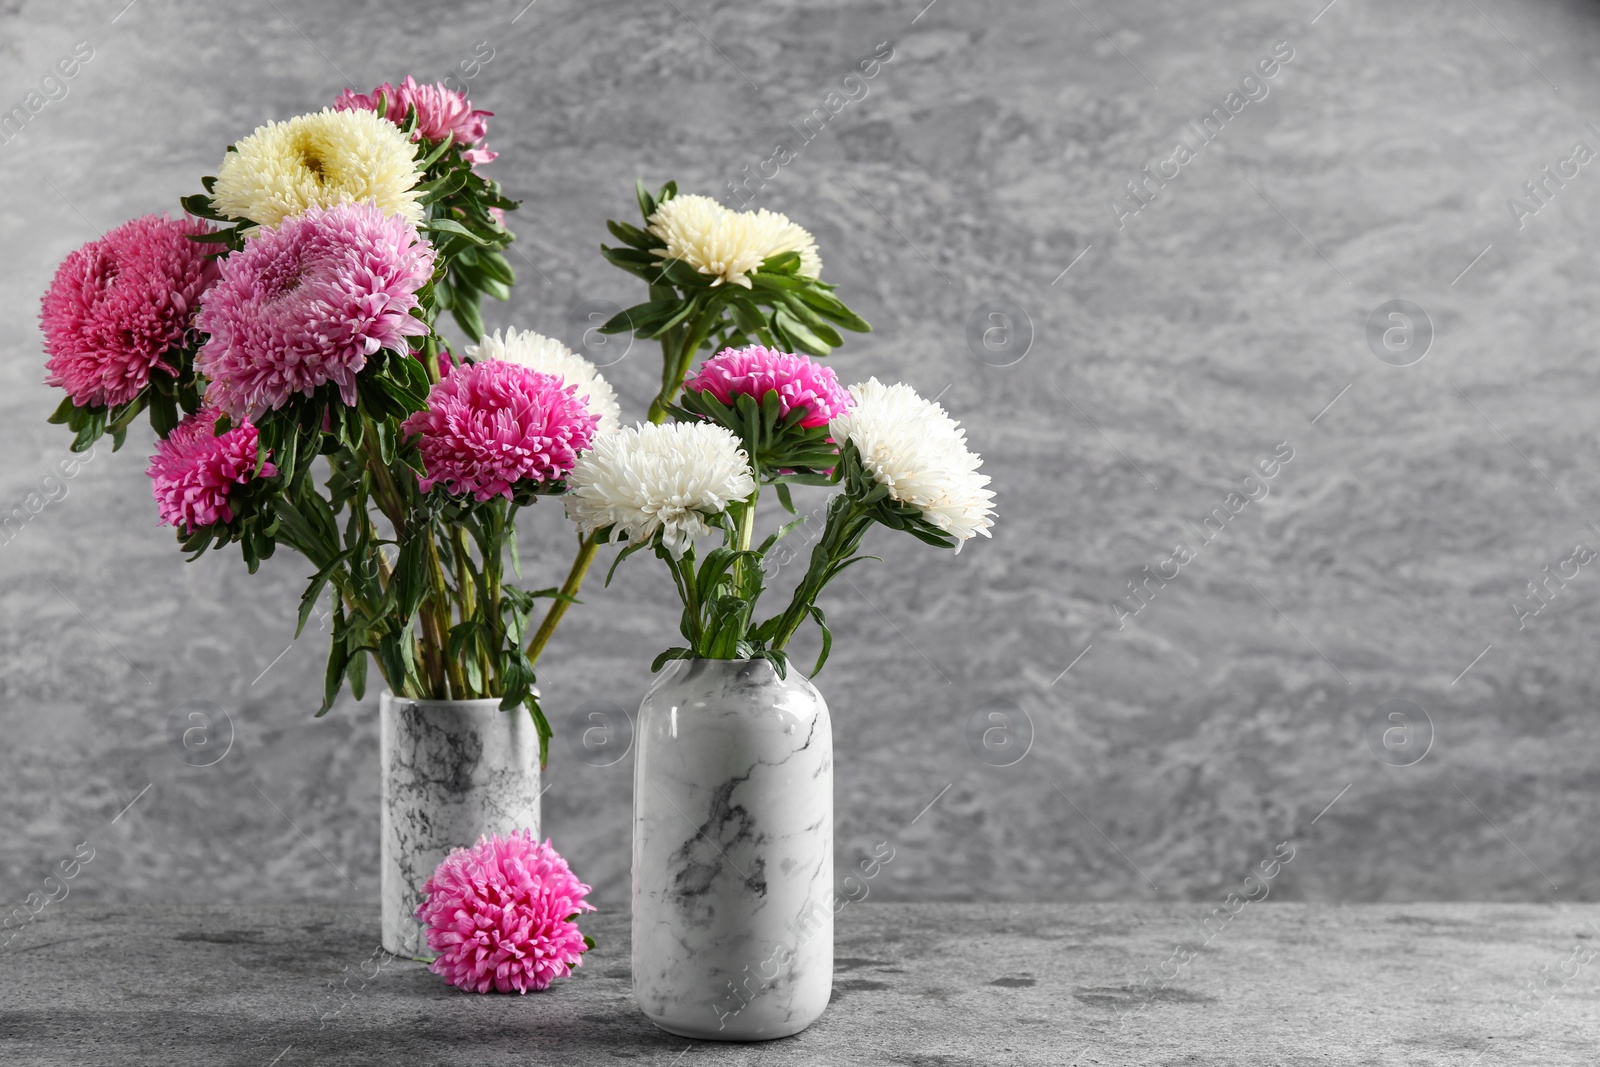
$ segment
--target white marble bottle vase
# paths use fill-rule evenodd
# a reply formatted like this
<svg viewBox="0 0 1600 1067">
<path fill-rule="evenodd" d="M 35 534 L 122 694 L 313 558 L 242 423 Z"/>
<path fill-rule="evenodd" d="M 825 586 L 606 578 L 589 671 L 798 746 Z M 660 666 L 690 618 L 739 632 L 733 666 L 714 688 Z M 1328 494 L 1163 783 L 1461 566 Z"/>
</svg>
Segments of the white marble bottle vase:
<svg viewBox="0 0 1600 1067">
<path fill-rule="evenodd" d="M 632 884 L 632 973 L 636 1003 L 652 1022 L 671 1033 L 695 1039 L 764 1040 L 796 1034 L 818 1018 L 830 999 L 833 964 L 833 829 L 831 724 L 823 696 L 794 667 L 783 680 L 765 660 L 684 660 L 668 664 L 642 701 L 636 735 Z"/>
<path fill-rule="evenodd" d="M 414 913 L 422 899 L 420 888 L 451 849 L 473 845 L 481 835 L 530 828 L 537 836 L 540 824 L 540 768 L 537 730 L 527 710 L 500 711 L 498 698 L 455 701 L 414 700 L 383 693 L 380 710 L 382 944 L 386 951 L 407 957 L 432 956 Z"/>
</svg>

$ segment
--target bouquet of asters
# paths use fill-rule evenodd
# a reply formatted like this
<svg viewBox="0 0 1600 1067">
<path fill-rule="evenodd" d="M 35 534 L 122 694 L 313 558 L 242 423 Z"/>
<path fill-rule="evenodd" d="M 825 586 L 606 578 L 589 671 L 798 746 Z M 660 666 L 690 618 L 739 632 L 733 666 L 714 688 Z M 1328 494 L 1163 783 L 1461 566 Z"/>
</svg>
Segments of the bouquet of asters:
<svg viewBox="0 0 1600 1067">
<path fill-rule="evenodd" d="M 650 409 L 650 422 L 608 436 L 579 458 L 568 479 L 567 511 L 591 544 L 623 542 L 615 563 L 648 546 L 668 566 L 682 601 L 681 644 L 662 652 L 652 669 L 674 659 L 768 659 L 786 673 L 788 643 L 807 619 L 818 624 L 823 642 L 813 675 L 828 657 L 833 636 L 817 600 L 831 581 L 861 559 L 860 546 L 873 526 L 885 526 L 939 547 L 955 547 L 992 527 L 992 493 L 959 424 L 908 386 L 869 380 L 845 390 L 832 369 L 815 361 L 843 343 L 839 329 L 861 332 L 871 328 L 821 280 L 822 261 L 813 236 L 781 213 L 733 210 L 708 197 L 679 193 L 675 182 L 652 194 L 640 183 L 636 194 L 645 225 L 608 223 L 622 247 L 602 247 L 608 261 L 648 283 L 650 300 L 618 313 L 601 329 L 660 340 L 663 358 L 662 386 Z M 755 614 L 769 571 L 767 559 L 805 518 L 785 522 L 758 545 L 754 543 L 755 518 L 763 487 L 770 487 L 782 509 L 793 515 L 792 484 L 824 485 L 834 491 L 807 568 L 782 611 L 758 623 Z M 721 543 L 697 559 L 696 541 L 716 534 Z M 693 370 L 702 349 L 715 353 Z"/>
<path fill-rule="evenodd" d="M 653 670 L 674 659 L 768 659 L 782 676 L 787 670 L 787 645 L 804 622 L 816 621 L 823 641 L 812 675 L 821 670 L 832 646 L 832 633 L 817 599 L 831 581 L 866 556 L 859 551 L 869 530 L 882 525 L 936 546 L 955 548 L 993 526 L 992 493 L 959 424 L 905 384 L 885 385 L 874 378 L 844 390 L 831 370 L 803 355 L 752 346 L 726 350 L 707 360 L 669 409 L 676 422 L 628 428 L 603 439 L 579 458 L 568 479 L 567 512 L 580 528 L 601 539 L 626 542 L 616 562 L 648 546 L 668 566 L 682 603 L 681 644 L 660 653 Z M 793 514 L 789 484 L 827 485 L 833 492 L 807 567 L 781 611 L 757 623 L 755 612 L 767 578 L 766 558 L 804 518 L 791 520 L 754 545 L 755 518 L 763 487 L 771 487 L 781 506 Z M 719 542 L 697 559 L 696 542 L 709 536 Z"/>
<path fill-rule="evenodd" d="M 484 334 L 479 309 L 484 294 L 505 300 L 516 277 L 503 253 L 513 239 L 503 215 L 516 206 L 482 170 L 496 155 L 485 146 L 489 112 L 476 110 L 462 93 L 408 79 L 364 94 L 347 91 L 324 110 L 264 125 L 229 147 L 201 193 L 183 198 L 184 218 L 152 215 L 130 221 L 66 257 L 42 303 L 49 383 L 67 392 L 51 421 L 67 425 L 80 452 L 106 434 L 120 448 L 133 421 L 145 415 L 159 440 L 148 470 L 160 517 L 192 556 L 236 543 L 252 572 L 282 544 L 306 557 L 314 571 L 300 603 L 299 629 L 331 589 L 331 641 L 321 715 L 346 683 L 362 698 L 371 661 L 394 694 L 421 699 L 501 698 L 502 708 L 528 707 L 539 728 L 542 757 L 550 731 L 532 691 L 535 661 L 550 633 L 528 636 L 540 597 L 564 607 L 571 597 L 557 589 L 523 590 L 506 579 L 505 558 L 517 572 L 515 518 L 539 497 L 562 493 L 577 458 L 620 422 L 614 393 L 591 365 L 554 340 L 529 333 Z M 472 343 L 454 352 L 437 327 L 447 310 Z"/>
</svg>

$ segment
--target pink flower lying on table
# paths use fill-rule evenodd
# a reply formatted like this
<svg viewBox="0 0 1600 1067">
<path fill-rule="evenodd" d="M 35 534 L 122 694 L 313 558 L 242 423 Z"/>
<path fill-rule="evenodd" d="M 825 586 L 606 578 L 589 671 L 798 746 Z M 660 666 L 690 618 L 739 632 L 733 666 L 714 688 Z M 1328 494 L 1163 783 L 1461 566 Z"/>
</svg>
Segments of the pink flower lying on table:
<svg viewBox="0 0 1600 1067">
<path fill-rule="evenodd" d="M 425 926 L 428 946 L 439 954 L 430 968 L 457 988 L 480 993 L 543 990 L 555 979 L 571 975 L 589 944 L 574 922 L 581 912 L 597 910 L 584 899 L 591 887 L 580 883 L 548 840 L 540 844 L 526 829 L 506 836 L 482 836 L 473 848 L 453 850 L 421 888 L 426 898 L 417 910 L 417 919 Z"/>
</svg>

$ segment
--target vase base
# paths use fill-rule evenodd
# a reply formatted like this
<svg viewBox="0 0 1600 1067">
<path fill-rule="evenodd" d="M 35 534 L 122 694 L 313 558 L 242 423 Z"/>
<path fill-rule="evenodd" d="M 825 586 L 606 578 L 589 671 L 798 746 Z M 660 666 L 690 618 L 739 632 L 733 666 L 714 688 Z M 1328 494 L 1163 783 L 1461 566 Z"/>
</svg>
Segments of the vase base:
<svg viewBox="0 0 1600 1067">
<path fill-rule="evenodd" d="M 741 1043 L 754 1043 L 782 1039 L 802 1032 L 815 1022 L 815 1018 L 798 1023 L 774 1023 L 769 1026 L 757 1028 L 732 1024 L 720 1030 L 714 1027 L 695 1024 L 675 1024 L 667 1021 L 646 1016 L 658 1028 L 673 1035 L 693 1040 Z"/>
</svg>

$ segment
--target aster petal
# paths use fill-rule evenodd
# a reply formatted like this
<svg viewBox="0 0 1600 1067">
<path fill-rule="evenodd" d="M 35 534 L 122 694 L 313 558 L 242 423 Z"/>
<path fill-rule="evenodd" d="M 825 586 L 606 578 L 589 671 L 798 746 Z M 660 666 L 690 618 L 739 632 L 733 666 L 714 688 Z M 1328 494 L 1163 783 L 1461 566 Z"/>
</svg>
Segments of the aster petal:
<svg viewBox="0 0 1600 1067">
<path fill-rule="evenodd" d="M 131 401 L 147 385 L 154 370 L 172 375 L 177 367 L 167 354 L 186 343 L 200 295 L 218 279 L 218 267 L 205 246 L 189 237 L 209 232 L 210 226 L 196 220 L 172 220 L 161 214 L 130 220 L 65 257 L 42 300 L 40 320 L 48 356 L 46 383 L 65 389 L 77 406 L 113 406 Z"/>
<path fill-rule="evenodd" d="M 586 947 L 573 921 L 579 912 L 595 910 L 583 898 L 589 892 L 547 841 L 540 843 L 526 830 L 505 837 L 484 836 L 470 849 L 457 849 L 446 858 L 422 888 L 426 898 L 417 911 L 430 947 L 439 954 L 429 967 L 454 985 L 467 990 L 527 993 L 528 989 L 542 990 L 580 964 Z M 479 931 L 471 944 L 460 941 L 459 930 L 465 926 Z M 536 891 L 541 884 L 550 888 L 548 892 Z"/>
<path fill-rule="evenodd" d="M 892 499 L 916 507 L 927 521 L 956 538 L 958 552 L 962 543 L 976 535 L 988 536 L 993 523 L 993 492 L 987 488 L 990 478 L 977 472 L 983 460 L 966 446 L 965 431 L 936 403 L 925 400 L 904 383 L 885 385 L 874 378 L 849 388 L 854 404 L 850 411 L 830 420 L 830 434 L 835 440 L 853 443 L 866 470 L 878 483 L 887 487 Z"/>
<path fill-rule="evenodd" d="M 233 488 L 256 478 L 259 434 L 253 425 L 245 421 L 217 437 L 214 432 L 220 412 L 213 408 L 205 408 L 186 418 L 159 444 L 146 473 L 150 478 L 161 521 L 185 533 L 220 522 L 231 522 L 234 514 L 227 500 Z M 271 462 L 261 465 L 260 477 L 272 477 L 278 472 Z"/>
<path fill-rule="evenodd" d="M 367 203 L 343 203 L 327 209 L 315 208 L 274 228 L 261 229 L 224 263 L 220 281 L 204 294 L 196 325 L 211 335 L 197 356 L 197 369 L 212 380 L 206 398 L 237 417 L 250 418 L 280 407 L 296 394 L 309 395 L 323 383 L 335 382 L 346 405 L 355 403 L 355 378 L 371 355 L 382 349 L 406 350 L 405 338 L 427 328 L 409 313 L 417 304 L 416 292 L 431 278 L 435 253 L 410 224 Z"/>
<path fill-rule="evenodd" d="M 384 212 L 420 222 L 424 212 L 415 188 L 422 175 L 416 160 L 417 148 L 392 122 L 366 109 L 337 110 L 329 108 L 282 122 L 269 122 L 235 143 L 220 165 L 212 191 L 213 203 L 225 216 L 248 219 L 263 226 L 274 226 L 313 207 L 325 208 L 348 201 L 368 201 Z"/>
</svg>

